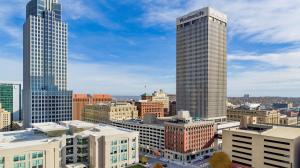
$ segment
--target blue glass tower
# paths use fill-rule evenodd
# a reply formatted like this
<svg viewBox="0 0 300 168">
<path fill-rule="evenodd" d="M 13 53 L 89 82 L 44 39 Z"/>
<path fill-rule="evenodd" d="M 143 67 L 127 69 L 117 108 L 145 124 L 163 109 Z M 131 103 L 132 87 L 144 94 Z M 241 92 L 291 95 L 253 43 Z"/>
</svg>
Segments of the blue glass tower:
<svg viewBox="0 0 300 168">
<path fill-rule="evenodd" d="M 26 20 L 23 27 L 23 81 L 24 85 L 23 102 L 24 111 L 23 120 L 24 127 L 30 127 L 31 123 L 50 122 L 56 122 L 72 119 L 72 91 L 67 90 L 67 76 L 68 34 L 68 27 L 66 23 L 62 21 L 61 13 L 62 10 L 61 5 L 58 0 L 31 0 L 26 7 Z"/>
</svg>

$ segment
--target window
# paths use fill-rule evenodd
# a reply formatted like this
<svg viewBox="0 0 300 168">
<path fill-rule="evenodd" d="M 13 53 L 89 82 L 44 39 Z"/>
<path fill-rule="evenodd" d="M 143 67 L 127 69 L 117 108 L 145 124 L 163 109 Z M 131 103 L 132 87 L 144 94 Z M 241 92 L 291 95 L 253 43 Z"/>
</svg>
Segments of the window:
<svg viewBox="0 0 300 168">
<path fill-rule="evenodd" d="M 36 159 L 38 160 L 33 160 L 32 163 L 32 168 L 43 168 L 43 160 L 41 159 Z"/>
<path fill-rule="evenodd" d="M 5 158 L 4 157 L 0 157 L 0 168 L 4 168 L 5 160 Z"/>
<path fill-rule="evenodd" d="M 127 160 L 127 153 L 122 153 L 121 156 L 121 161 Z"/>
<path fill-rule="evenodd" d="M 27 168 L 25 166 L 27 165 L 23 162 L 24 163 L 14 163 L 14 168 Z"/>
<path fill-rule="evenodd" d="M 117 163 L 117 156 L 115 155 L 113 156 L 111 156 L 111 162 L 112 164 Z"/>
<path fill-rule="evenodd" d="M 41 158 L 43 157 L 43 152 L 41 151 L 39 152 L 33 152 L 32 155 L 32 159 Z"/>
</svg>

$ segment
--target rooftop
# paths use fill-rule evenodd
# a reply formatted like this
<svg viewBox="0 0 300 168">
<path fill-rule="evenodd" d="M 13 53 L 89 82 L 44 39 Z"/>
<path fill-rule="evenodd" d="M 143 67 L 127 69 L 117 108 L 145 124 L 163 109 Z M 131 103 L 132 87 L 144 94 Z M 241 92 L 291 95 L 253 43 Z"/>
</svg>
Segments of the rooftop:
<svg viewBox="0 0 300 168">
<path fill-rule="evenodd" d="M 43 134 L 39 134 L 34 131 L 36 129 L 28 129 L 26 130 L 17 131 L 1 132 L 0 135 L 0 149 L 16 148 L 24 146 L 28 146 L 42 144 L 49 143 L 49 142 L 57 140 L 57 138 L 50 138 L 47 136 Z"/>
<path fill-rule="evenodd" d="M 230 131 L 240 132 L 243 133 L 254 134 L 266 136 L 273 137 L 281 138 L 286 139 L 294 139 L 300 136 L 300 128 L 291 127 L 279 126 L 272 126 L 274 127 L 263 129 L 262 131 L 250 129 L 242 129 L 238 128 L 230 129 Z M 252 125 L 250 125 L 250 128 L 253 128 Z"/>
<path fill-rule="evenodd" d="M 164 128 L 164 124 L 162 123 L 155 123 L 147 124 L 145 123 L 141 120 L 136 120 L 132 119 L 132 120 L 116 121 L 114 121 L 112 122 L 119 123 L 129 124 L 136 125 L 141 125 L 149 127 L 159 127 Z"/>
<path fill-rule="evenodd" d="M 122 135 L 127 135 L 129 133 L 139 133 L 136 131 L 130 130 L 122 128 L 116 127 L 109 125 L 104 124 L 100 124 L 93 128 L 82 132 L 78 134 L 81 135 L 86 136 L 90 135 L 97 136 L 105 136 Z"/>
<path fill-rule="evenodd" d="M 60 123 L 61 125 L 66 127 L 73 126 L 77 128 L 89 128 L 94 127 L 97 125 L 92 123 L 91 123 L 78 120 L 72 120 L 70 121 L 61 121 Z"/>
<path fill-rule="evenodd" d="M 36 123 L 32 124 L 34 128 L 35 128 L 40 131 L 45 133 L 53 131 L 66 131 L 67 129 L 67 128 L 63 126 L 56 123 L 51 122 L 48 122 L 44 123 Z"/>
</svg>

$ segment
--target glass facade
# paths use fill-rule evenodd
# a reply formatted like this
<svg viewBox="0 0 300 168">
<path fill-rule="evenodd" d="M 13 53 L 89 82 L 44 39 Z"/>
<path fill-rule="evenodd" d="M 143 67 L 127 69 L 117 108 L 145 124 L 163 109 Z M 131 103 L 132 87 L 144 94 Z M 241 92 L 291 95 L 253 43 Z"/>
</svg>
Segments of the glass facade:
<svg viewBox="0 0 300 168">
<path fill-rule="evenodd" d="M 1 83 L 0 84 L 0 103 L 2 106 L 2 108 L 11 113 L 11 117 L 13 121 L 20 121 L 21 119 L 21 84 L 20 84 Z"/>
<path fill-rule="evenodd" d="M 61 4 L 54 0 L 31 0 L 27 5 L 26 9 L 27 13 L 26 21 L 24 25 L 24 65 L 23 63 L 24 72 L 23 76 L 24 82 L 24 123 L 25 127 L 30 127 L 31 123 L 48 122 L 55 122 L 73 119 L 72 118 L 72 91 L 67 90 L 67 79 L 68 31 L 68 27 L 66 23 L 61 20 Z"/>
<path fill-rule="evenodd" d="M 13 85 L 9 84 L 0 84 L 0 102 L 2 106 L 2 108 L 9 112 L 13 112 Z"/>
</svg>

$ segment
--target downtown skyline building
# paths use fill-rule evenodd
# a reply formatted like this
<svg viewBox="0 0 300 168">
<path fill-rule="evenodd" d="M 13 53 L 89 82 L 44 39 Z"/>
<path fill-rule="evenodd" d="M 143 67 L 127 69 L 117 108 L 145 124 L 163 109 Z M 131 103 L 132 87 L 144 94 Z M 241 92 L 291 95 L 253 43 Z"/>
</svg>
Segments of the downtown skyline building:
<svg viewBox="0 0 300 168">
<path fill-rule="evenodd" d="M 22 93 L 22 85 L 18 82 L 7 82 L 3 83 L 0 83 L 0 104 L 2 104 L 2 108 L 11 113 L 11 121 L 21 121 L 22 119 L 22 99 L 21 101 Z"/>
<path fill-rule="evenodd" d="M 24 126 L 26 128 L 31 127 L 31 123 L 52 122 L 57 122 L 72 119 L 72 91 L 67 90 L 67 66 L 68 44 L 68 25 L 62 19 L 62 7 L 58 0 L 30 0 L 26 7 L 26 20 L 23 27 L 23 81 L 24 85 L 23 98 L 24 116 L 23 114 Z"/>
<path fill-rule="evenodd" d="M 207 7 L 189 13 L 181 17 L 177 18 L 176 23 L 176 102 L 176 107 L 177 111 L 182 110 L 189 110 L 193 118 L 212 119 L 219 123 L 220 122 L 226 119 L 226 108 L 227 86 L 227 41 L 227 19 L 226 15 L 209 7 Z"/>
</svg>

